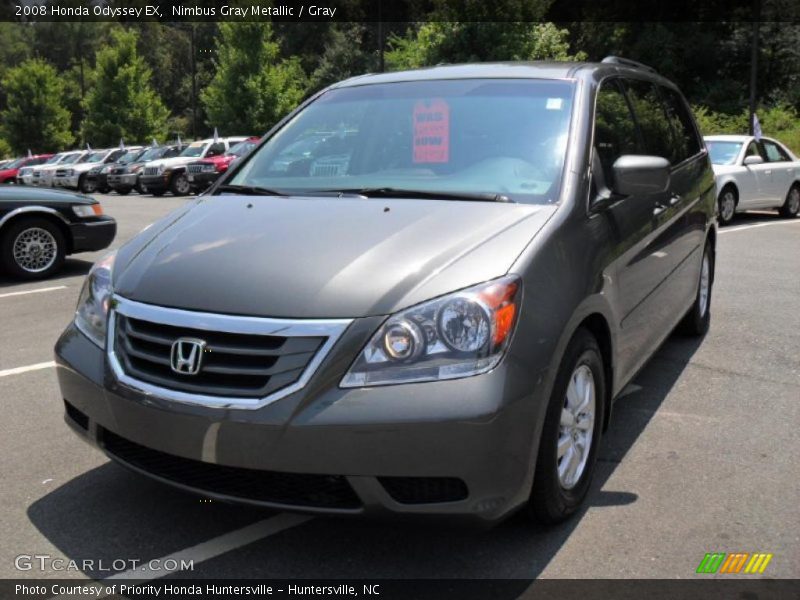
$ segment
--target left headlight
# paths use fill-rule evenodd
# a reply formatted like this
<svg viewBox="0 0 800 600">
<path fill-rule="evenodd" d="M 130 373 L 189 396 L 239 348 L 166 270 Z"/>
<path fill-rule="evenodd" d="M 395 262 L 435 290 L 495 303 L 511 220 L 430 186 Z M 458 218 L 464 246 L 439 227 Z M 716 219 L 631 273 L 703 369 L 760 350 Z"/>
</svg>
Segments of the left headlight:
<svg viewBox="0 0 800 600">
<path fill-rule="evenodd" d="M 426 302 L 391 316 L 372 337 L 340 383 L 345 388 L 455 379 L 488 372 L 500 362 L 512 336 L 521 300 L 521 280 L 515 276 L 507 276 Z"/>
<path fill-rule="evenodd" d="M 74 204 L 71 208 L 75 215 L 81 218 L 86 218 L 95 216 L 99 216 L 103 215 L 103 211 L 102 206 L 98 203 L 93 204 L 75 205 Z"/>
<path fill-rule="evenodd" d="M 111 276 L 116 254 L 116 250 L 106 255 L 93 266 L 86 279 L 80 294 L 75 316 L 75 326 L 93 342 L 101 348 L 105 348 L 108 312 L 110 307 L 112 292 Z"/>
</svg>

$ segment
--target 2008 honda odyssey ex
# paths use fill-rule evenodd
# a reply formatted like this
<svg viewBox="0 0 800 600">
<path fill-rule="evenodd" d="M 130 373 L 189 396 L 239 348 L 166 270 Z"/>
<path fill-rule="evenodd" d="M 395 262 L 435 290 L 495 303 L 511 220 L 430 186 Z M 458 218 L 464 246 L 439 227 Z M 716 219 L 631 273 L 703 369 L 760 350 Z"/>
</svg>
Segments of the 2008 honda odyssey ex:
<svg viewBox="0 0 800 600">
<path fill-rule="evenodd" d="M 698 336 L 708 329 L 716 234 L 714 184 L 709 158 L 685 100 L 673 84 L 638 63 L 611 57 L 600 63 L 523 63 L 452 66 L 359 77 L 328 87 L 278 124 L 255 150 L 205 194 L 156 223 L 95 265 L 81 294 L 75 318 L 56 345 L 58 372 L 68 425 L 120 463 L 169 484 L 218 499 L 322 513 L 459 515 L 493 522 L 524 506 L 542 522 L 560 521 L 576 511 L 585 498 L 613 399 L 677 325 Z"/>
</svg>

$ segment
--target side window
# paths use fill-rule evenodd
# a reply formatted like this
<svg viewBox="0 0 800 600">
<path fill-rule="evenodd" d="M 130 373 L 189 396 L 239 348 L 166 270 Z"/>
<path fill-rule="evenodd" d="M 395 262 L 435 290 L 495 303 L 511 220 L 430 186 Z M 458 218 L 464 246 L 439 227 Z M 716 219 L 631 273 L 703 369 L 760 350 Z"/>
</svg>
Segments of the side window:
<svg viewBox="0 0 800 600">
<path fill-rule="evenodd" d="M 769 162 L 789 162 L 791 159 L 782 148 L 773 142 L 764 140 L 762 143 L 766 156 L 766 160 Z"/>
<path fill-rule="evenodd" d="M 761 147 L 761 145 L 755 142 L 751 142 L 748 146 L 744 157 L 753 156 L 758 156 L 766 161 L 766 155 Z"/>
<path fill-rule="evenodd" d="M 597 96 L 594 141 L 596 154 L 599 159 L 605 181 L 610 184 L 612 180 L 612 164 L 622 155 L 639 153 L 636 127 L 628 103 L 617 82 L 612 80 L 602 84 Z"/>
<path fill-rule="evenodd" d="M 660 89 L 665 102 L 667 115 L 672 127 L 674 148 L 672 164 L 677 164 L 699 153 L 702 147 L 692 116 L 680 95 L 672 89 L 661 86 Z"/>
<path fill-rule="evenodd" d="M 649 155 L 659 156 L 674 162 L 675 158 L 672 129 L 668 120 L 662 100 L 655 85 L 642 80 L 628 79 L 626 83 L 627 90 L 642 137 L 644 146 L 643 153 Z"/>
</svg>

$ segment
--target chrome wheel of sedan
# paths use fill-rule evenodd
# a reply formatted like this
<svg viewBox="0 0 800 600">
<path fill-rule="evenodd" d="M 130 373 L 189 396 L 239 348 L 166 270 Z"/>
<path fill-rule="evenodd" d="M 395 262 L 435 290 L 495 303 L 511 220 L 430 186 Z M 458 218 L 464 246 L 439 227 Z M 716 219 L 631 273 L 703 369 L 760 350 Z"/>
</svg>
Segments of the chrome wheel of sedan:
<svg viewBox="0 0 800 600">
<path fill-rule="evenodd" d="M 584 363 L 576 367 L 572 374 L 567 390 L 561 415 L 557 454 L 557 466 L 559 482 L 564 489 L 572 489 L 580 479 L 585 469 L 591 447 L 594 428 L 596 405 L 596 392 L 594 376 L 590 367 Z"/>
<path fill-rule="evenodd" d="M 727 189 L 722 192 L 719 201 L 719 219 L 721 223 L 726 224 L 730 222 L 734 217 L 736 206 L 736 195 L 731 189 Z"/>
<path fill-rule="evenodd" d="M 39 273 L 46 270 L 52 266 L 58 257 L 58 245 L 53 235 L 45 229 L 37 227 L 31 227 L 20 232 L 14 240 L 12 252 L 15 263 L 23 270 L 29 273 Z"/>
</svg>

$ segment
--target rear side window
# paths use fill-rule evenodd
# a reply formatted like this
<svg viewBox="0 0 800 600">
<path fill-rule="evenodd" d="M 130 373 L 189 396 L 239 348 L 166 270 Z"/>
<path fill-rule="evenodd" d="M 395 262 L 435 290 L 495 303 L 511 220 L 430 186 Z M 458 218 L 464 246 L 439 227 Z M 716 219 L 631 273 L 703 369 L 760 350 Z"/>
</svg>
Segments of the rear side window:
<svg viewBox="0 0 800 600">
<path fill-rule="evenodd" d="M 779 146 L 773 142 L 764 140 L 762 143 L 766 156 L 766 160 L 769 162 L 788 162 L 791 160 L 787 153 Z"/>
<path fill-rule="evenodd" d="M 665 158 L 674 164 L 676 157 L 673 140 L 673 132 L 658 90 L 654 84 L 641 80 L 625 80 L 629 99 L 633 107 L 635 117 L 643 139 L 644 148 L 643 154 L 658 156 Z"/>
<path fill-rule="evenodd" d="M 607 184 L 612 182 L 612 167 L 617 158 L 626 154 L 639 154 L 638 143 L 635 123 L 627 101 L 618 83 L 612 80 L 604 82 L 598 92 L 597 99 L 594 140 L 595 150 Z"/>
<path fill-rule="evenodd" d="M 684 101 L 675 90 L 661 86 L 660 90 L 666 106 L 666 112 L 672 128 L 673 136 L 673 144 L 671 160 L 672 164 L 677 164 L 701 152 L 702 145 L 691 115 Z"/>
<path fill-rule="evenodd" d="M 752 156 L 756 156 L 761 157 L 765 162 L 767 159 L 766 155 L 760 144 L 755 142 L 751 142 L 748 146 L 746 152 L 745 157 Z"/>
</svg>

